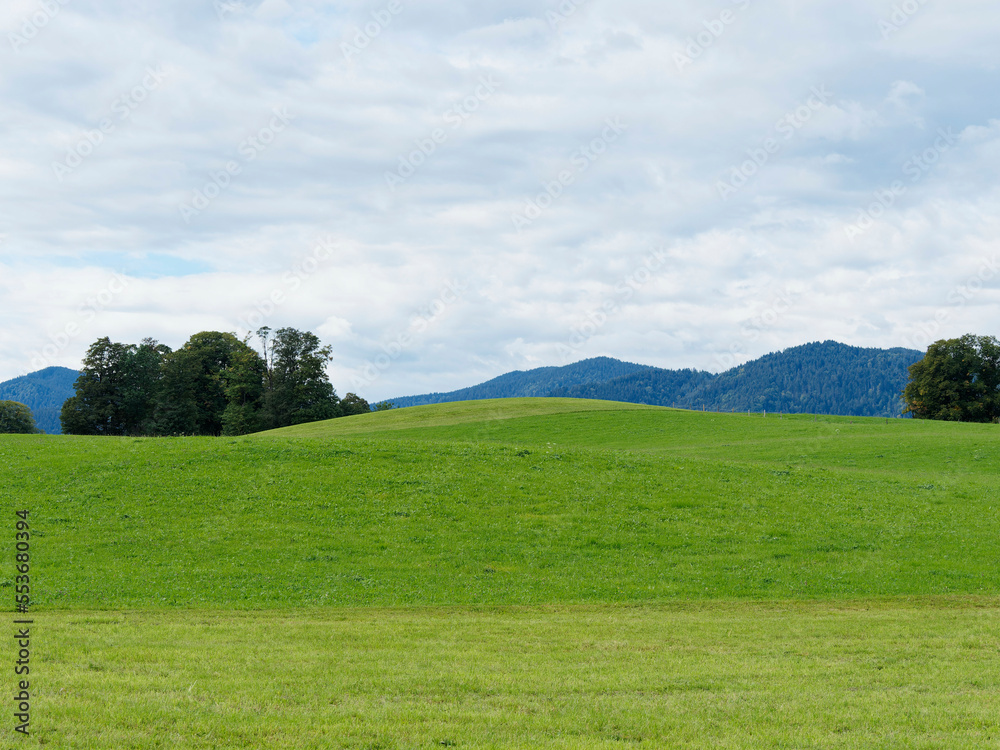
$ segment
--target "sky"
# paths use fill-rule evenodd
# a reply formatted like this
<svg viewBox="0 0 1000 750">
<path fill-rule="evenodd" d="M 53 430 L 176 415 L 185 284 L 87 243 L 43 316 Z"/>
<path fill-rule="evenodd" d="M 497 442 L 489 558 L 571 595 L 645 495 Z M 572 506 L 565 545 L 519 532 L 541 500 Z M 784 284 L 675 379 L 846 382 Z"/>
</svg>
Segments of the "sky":
<svg viewBox="0 0 1000 750">
<path fill-rule="evenodd" d="M 0 19 L 0 381 L 52 365 L 78 368 L 89 344 L 101 337 L 134 344 L 149 336 L 176 349 L 199 330 L 231 331 L 243 337 L 262 327 L 311 330 L 334 349 L 329 375 L 339 394 L 355 392 L 370 400 L 465 387 L 513 370 L 564 364 L 602 355 L 655 366 L 720 371 L 773 351 L 827 338 L 858 346 L 921 348 L 940 338 L 1000 333 L 1000 97 L 1000 5 L 984 0 L 700 0 L 480 0 L 474 4 L 438 1 L 4 0 Z"/>
</svg>

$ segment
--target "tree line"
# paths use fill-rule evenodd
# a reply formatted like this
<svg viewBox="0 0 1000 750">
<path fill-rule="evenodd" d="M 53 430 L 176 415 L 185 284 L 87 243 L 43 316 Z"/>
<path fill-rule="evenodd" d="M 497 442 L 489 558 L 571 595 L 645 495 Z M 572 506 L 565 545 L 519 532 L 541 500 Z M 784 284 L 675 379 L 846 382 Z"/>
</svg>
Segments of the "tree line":
<svg viewBox="0 0 1000 750">
<path fill-rule="evenodd" d="M 72 396 L 63 405 L 60 416 L 63 434 L 138 436 L 205 435 L 238 435 L 371 411 L 369 403 L 352 392 L 339 399 L 325 369 L 332 356 L 331 347 L 323 345 L 315 334 L 291 328 L 272 330 L 265 326 L 257 331 L 262 353 L 231 333 L 208 331 L 195 334 L 177 351 L 148 337 L 138 344 L 113 343 L 108 337 L 100 338 L 89 347 Z"/>
</svg>

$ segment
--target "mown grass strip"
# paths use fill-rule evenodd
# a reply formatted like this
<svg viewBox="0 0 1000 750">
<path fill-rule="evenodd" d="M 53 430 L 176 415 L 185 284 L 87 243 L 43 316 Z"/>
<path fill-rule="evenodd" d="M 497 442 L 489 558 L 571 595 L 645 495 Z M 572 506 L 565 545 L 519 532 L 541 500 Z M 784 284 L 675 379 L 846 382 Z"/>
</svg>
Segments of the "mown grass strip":
<svg viewBox="0 0 1000 750">
<path fill-rule="evenodd" d="M 35 742 L 49 747 L 110 748 L 538 748 L 688 747 L 697 748 L 988 748 L 1000 745 L 1000 601 L 960 598 L 838 603 L 705 603 L 700 605 L 497 608 L 334 609 L 285 612 L 48 612 L 38 633 L 39 663 Z"/>
</svg>

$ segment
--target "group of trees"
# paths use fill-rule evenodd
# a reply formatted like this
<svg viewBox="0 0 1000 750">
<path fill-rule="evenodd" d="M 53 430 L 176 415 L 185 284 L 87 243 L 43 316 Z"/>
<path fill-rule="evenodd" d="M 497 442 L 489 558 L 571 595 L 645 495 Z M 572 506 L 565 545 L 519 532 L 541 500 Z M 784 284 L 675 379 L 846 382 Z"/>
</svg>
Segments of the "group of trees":
<svg viewBox="0 0 1000 750">
<path fill-rule="evenodd" d="M 352 393 L 339 399 L 324 369 L 331 358 L 331 349 L 311 333 L 285 327 L 273 332 L 267 326 L 257 331 L 263 354 L 232 334 L 213 331 L 197 333 L 176 351 L 147 337 L 139 345 L 116 343 L 105 336 L 89 347 L 74 393 L 61 408 L 62 433 L 85 435 L 236 435 L 371 411 L 368 402 Z"/>
<path fill-rule="evenodd" d="M 994 337 L 968 334 L 957 339 L 943 340 L 931 344 L 924 358 L 910 367 L 910 381 L 904 392 L 907 409 L 915 418 L 973 422 L 1000 422 L 1000 342 Z"/>
</svg>

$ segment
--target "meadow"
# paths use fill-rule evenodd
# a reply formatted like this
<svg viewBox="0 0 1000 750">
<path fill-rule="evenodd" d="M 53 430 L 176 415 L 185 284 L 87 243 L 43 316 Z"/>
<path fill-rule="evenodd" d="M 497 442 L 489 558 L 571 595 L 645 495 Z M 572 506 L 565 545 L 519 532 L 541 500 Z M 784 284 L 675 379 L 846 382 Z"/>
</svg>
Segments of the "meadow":
<svg viewBox="0 0 1000 750">
<path fill-rule="evenodd" d="M 694 412 L 581 400 L 519 399 L 417 407 L 299 426 L 243 438 L 109 438 L 2 436 L 0 490 L 10 531 L 3 535 L 0 591 L 12 590 L 14 509 L 30 509 L 39 677 L 37 733 L 17 746 L 92 747 L 621 747 L 1000 747 L 1000 565 L 999 427 L 906 420 Z"/>
</svg>

